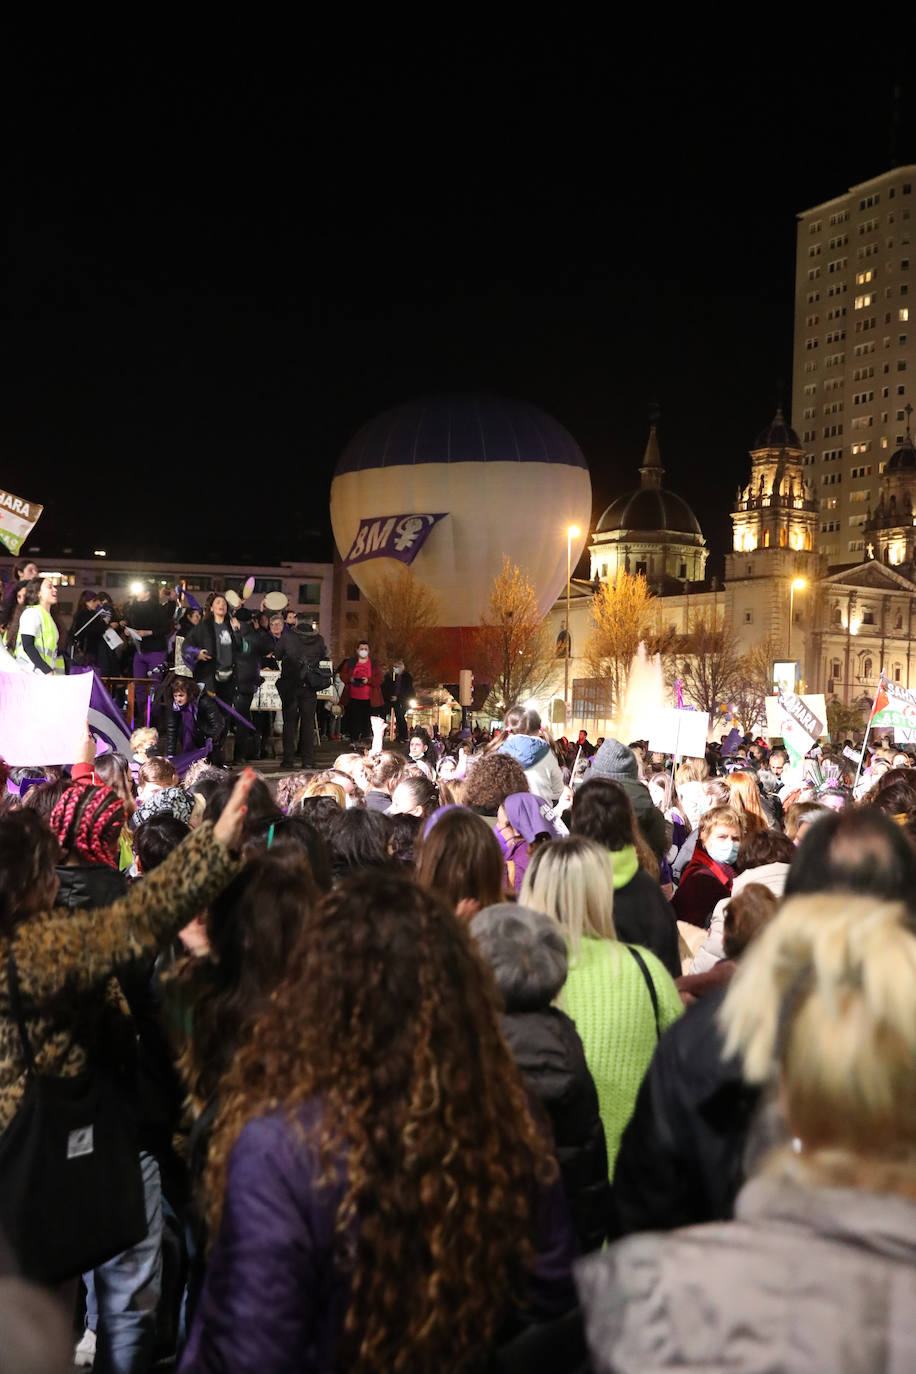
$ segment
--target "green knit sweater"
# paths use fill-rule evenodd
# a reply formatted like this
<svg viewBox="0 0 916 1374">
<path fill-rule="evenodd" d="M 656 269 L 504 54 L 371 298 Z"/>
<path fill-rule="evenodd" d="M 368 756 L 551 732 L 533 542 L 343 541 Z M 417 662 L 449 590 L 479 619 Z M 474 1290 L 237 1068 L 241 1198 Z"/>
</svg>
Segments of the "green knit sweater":
<svg viewBox="0 0 916 1374">
<path fill-rule="evenodd" d="M 577 958 L 570 954 L 570 969 L 563 993 L 564 1008 L 574 1020 L 583 1044 L 587 1063 L 596 1085 L 600 1114 L 606 1137 L 609 1173 L 612 1179 L 622 1133 L 632 1114 L 639 1089 L 657 1043 L 655 1020 L 651 999 L 642 972 L 626 946 L 613 941 L 583 938 Z M 659 1026 L 663 1032 L 682 1012 L 683 1006 L 674 981 L 656 956 L 640 946 L 639 950 L 650 973 L 659 1000 Z"/>
</svg>

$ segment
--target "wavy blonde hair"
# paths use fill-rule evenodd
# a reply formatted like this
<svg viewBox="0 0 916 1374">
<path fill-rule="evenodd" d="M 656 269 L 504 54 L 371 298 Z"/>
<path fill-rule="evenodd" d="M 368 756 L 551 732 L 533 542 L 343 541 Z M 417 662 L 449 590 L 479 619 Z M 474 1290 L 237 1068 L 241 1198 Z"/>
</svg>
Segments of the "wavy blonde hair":
<svg viewBox="0 0 916 1374">
<path fill-rule="evenodd" d="M 843 893 L 793 897 L 748 949 L 731 984 L 719 1017 L 725 1034 L 725 1055 L 740 1054 L 747 1080 L 754 1083 L 779 1082 L 790 1129 L 800 1143 L 803 1166 L 820 1182 L 916 1194 L 916 939 L 905 906 Z"/>
<path fill-rule="evenodd" d="M 287 971 L 225 1079 L 206 1174 L 213 1232 L 220 1217 L 230 1151 L 247 1120 L 280 1109 L 302 1130 L 301 1105 L 320 1098 L 322 1115 L 308 1142 L 318 1152 L 321 1174 L 314 1187 L 333 1186 L 345 1164 L 345 1176 L 336 1217 L 334 1262 L 353 1277 L 341 1344 L 341 1367 L 352 1371 L 465 1370 L 493 1337 L 512 1303 L 520 1299 L 533 1256 L 533 1207 L 538 1184 L 556 1179 L 556 1166 L 548 1143 L 529 1116 L 523 1084 L 500 1031 L 498 992 L 467 932 L 439 898 L 399 876 L 361 875 L 344 883 L 308 914 Z"/>
</svg>

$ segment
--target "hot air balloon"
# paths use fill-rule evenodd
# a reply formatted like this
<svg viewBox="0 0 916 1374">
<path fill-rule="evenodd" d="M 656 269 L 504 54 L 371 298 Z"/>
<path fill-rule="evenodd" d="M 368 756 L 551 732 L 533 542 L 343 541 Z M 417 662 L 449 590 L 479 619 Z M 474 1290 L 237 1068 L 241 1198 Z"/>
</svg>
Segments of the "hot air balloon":
<svg viewBox="0 0 916 1374">
<path fill-rule="evenodd" d="M 574 567 L 587 539 L 591 513 L 591 483 L 585 458 L 572 436 L 555 419 L 528 403 L 484 396 L 469 395 L 412 401 L 383 413 L 359 429 L 340 457 L 331 486 L 330 511 L 336 545 L 354 580 L 371 603 L 375 586 L 399 563 L 410 563 L 415 576 L 439 596 L 442 628 L 437 639 L 450 653 L 453 672 L 470 661 L 466 650 L 486 611 L 491 586 L 506 556 L 529 577 L 543 614 L 552 606 L 567 580 L 567 529 L 579 527 L 570 547 Z"/>
</svg>

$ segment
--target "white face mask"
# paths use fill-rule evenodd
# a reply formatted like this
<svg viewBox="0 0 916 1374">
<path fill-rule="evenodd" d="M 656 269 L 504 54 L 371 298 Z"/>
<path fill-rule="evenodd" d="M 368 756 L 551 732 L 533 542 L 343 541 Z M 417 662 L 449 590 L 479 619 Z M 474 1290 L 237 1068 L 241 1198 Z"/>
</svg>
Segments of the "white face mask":
<svg viewBox="0 0 916 1374">
<path fill-rule="evenodd" d="M 369 651 L 366 649 L 359 649 L 358 652 L 358 658 L 362 660 L 368 659 L 369 655 Z"/>
<path fill-rule="evenodd" d="M 707 855 L 716 862 L 732 865 L 737 857 L 739 845 L 737 840 L 729 839 L 710 839 L 706 845 Z"/>
</svg>

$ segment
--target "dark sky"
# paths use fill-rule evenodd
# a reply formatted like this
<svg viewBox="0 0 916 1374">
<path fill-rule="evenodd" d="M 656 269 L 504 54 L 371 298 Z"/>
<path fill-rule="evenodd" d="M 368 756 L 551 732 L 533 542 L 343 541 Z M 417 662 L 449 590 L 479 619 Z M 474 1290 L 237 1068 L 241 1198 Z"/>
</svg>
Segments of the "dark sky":
<svg viewBox="0 0 916 1374">
<path fill-rule="evenodd" d="M 635 481 L 652 400 L 659 402 L 666 481 L 695 506 L 720 572 L 734 487 L 745 477 L 746 450 L 781 396 L 790 404 L 795 213 L 891 165 L 892 91 L 913 36 L 900 26 L 883 53 L 872 43 L 863 75 L 849 42 L 823 47 L 819 77 L 803 76 L 790 54 L 805 43 L 775 33 L 637 32 L 601 39 L 592 31 L 360 32 L 355 12 L 351 32 L 319 37 L 225 30 L 201 44 L 182 34 L 74 44 L 50 34 L 9 60 L 9 262 L 0 485 L 47 505 L 33 540 L 45 550 L 255 561 L 329 556 L 328 486 L 336 458 L 355 429 L 379 410 L 421 394 L 476 389 L 532 400 L 568 426 L 590 461 L 596 512 Z M 898 141 L 897 162 L 914 156 L 908 129 Z"/>
</svg>

